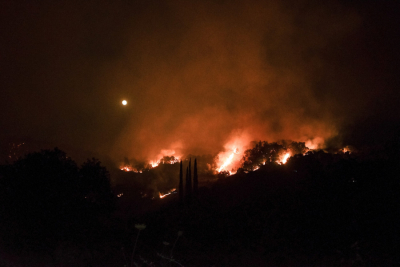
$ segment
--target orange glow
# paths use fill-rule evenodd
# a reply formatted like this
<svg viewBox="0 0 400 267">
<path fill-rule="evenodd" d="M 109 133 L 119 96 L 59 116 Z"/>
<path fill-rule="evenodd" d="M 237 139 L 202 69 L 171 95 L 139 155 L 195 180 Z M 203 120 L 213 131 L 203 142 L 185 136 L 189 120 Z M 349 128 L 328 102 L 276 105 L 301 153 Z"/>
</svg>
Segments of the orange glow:
<svg viewBox="0 0 400 267">
<path fill-rule="evenodd" d="M 121 169 L 120 170 L 128 172 L 133 171 L 133 169 L 129 166 L 123 166 L 119 168 Z"/>
<path fill-rule="evenodd" d="M 290 153 L 286 153 L 282 161 L 283 164 L 285 164 L 290 156 Z"/>
<path fill-rule="evenodd" d="M 245 132 L 232 132 L 230 139 L 224 146 L 224 150 L 218 154 L 218 158 L 216 162 L 216 166 L 215 170 L 216 172 L 227 171 L 230 173 L 236 173 L 236 171 L 240 166 L 240 161 L 242 157 L 242 153 L 248 148 L 250 144 L 251 138 L 249 134 Z"/>
<path fill-rule="evenodd" d="M 349 152 L 350 155 L 351 153 L 351 151 L 349 147 L 347 146 L 342 149 L 343 153 Z"/>
<path fill-rule="evenodd" d="M 120 170 L 127 172 L 129 172 L 142 173 L 141 169 L 140 171 L 139 171 L 131 166 L 127 165 L 122 165 L 120 168 Z"/>
<path fill-rule="evenodd" d="M 286 153 L 282 155 L 280 155 L 280 159 L 277 161 L 275 162 L 278 163 L 279 165 L 286 164 L 287 161 L 291 155 L 289 154 L 291 153 Z"/>
<path fill-rule="evenodd" d="M 313 139 L 309 139 L 309 140 L 305 142 L 306 147 L 307 147 L 312 150 L 318 149 L 322 148 L 322 147 L 324 143 L 324 139 L 320 137 L 317 137 Z"/>
<path fill-rule="evenodd" d="M 154 162 L 155 161 L 151 161 L 150 164 L 152 167 L 153 168 L 157 167 L 159 165 L 160 161 Z"/>
<path fill-rule="evenodd" d="M 158 154 L 158 160 L 151 161 L 147 164 L 146 168 L 154 168 L 158 166 L 159 166 L 160 163 L 167 164 L 174 164 L 179 162 L 180 161 L 180 157 L 176 156 L 173 155 L 176 152 L 172 150 L 162 150 L 162 152 L 159 156 Z M 123 171 L 130 172 L 142 173 L 142 170 L 138 170 L 129 165 L 122 165 L 118 168 Z M 168 152 L 172 154 L 172 155 L 166 155 L 166 152 Z"/>
<path fill-rule="evenodd" d="M 159 192 L 159 195 L 160 199 L 161 199 L 175 192 L 176 190 L 176 188 L 173 188 L 170 190 L 165 194 L 161 194 L 161 192 Z"/>
<path fill-rule="evenodd" d="M 222 172 L 220 171 L 225 170 L 226 167 L 231 164 L 233 159 L 235 155 L 235 151 L 237 151 L 237 147 L 229 156 L 224 162 L 222 166 L 218 169 L 218 172 Z"/>
<path fill-rule="evenodd" d="M 153 169 L 154 168 L 157 167 L 160 163 L 167 164 L 174 164 L 179 162 L 181 157 L 182 156 L 177 156 L 175 150 L 170 150 L 164 149 L 160 151 L 160 152 L 157 156 L 158 160 L 154 160 L 149 163 Z M 164 157 L 171 158 L 167 160 Z"/>
</svg>

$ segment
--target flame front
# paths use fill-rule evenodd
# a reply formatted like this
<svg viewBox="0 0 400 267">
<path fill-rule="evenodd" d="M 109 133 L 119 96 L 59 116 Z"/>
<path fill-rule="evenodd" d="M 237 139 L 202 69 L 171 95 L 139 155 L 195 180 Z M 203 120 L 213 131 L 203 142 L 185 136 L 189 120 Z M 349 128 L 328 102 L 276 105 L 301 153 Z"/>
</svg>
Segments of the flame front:
<svg viewBox="0 0 400 267">
<path fill-rule="evenodd" d="M 159 195 L 160 199 L 161 199 L 175 192 L 176 192 L 176 188 L 173 188 L 170 190 L 165 194 L 161 194 L 161 192 L 159 192 Z"/>
<path fill-rule="evenodd" d="M 283 158 L 282 163 L 285 164 L 290 156 L 290 153 L 286 153 L 284 157 Z"/>
<path fill-rule="evenodd" d="M 152 167 L 153 168 L 157 167 L 159 165 L 160 161 L 151 161 L 150 164 Z"/>
<path fill-rule="evenodd" d="M 127 172 L 129 172 L 142 173 L 142 170 L 139 171 L 131 166 L 127 165 L 122 165 L 120 168 L 120 170 Z"/>
<path fill-rule="evenodd" d="M 226 159 L 222 166 L 218 169 L 218 172 L 221 172 L 224 168 L 230 164 L 231 164 L 232 161 L 235 154 L 235 152 L 232 152 L 230 156 Z"/>
<path fill-rule="evenodd" d="M 120 169 L 120 170 L 128 172 L 129 172 L 134 170 L 129 166 L 122 166 Z"/>
<path fill-rule="evenodd" d="M 280 164 L 278 165 L 286 164 L 287 161 L 291 155 L 290 153 L 286 153 L 282 155 L 281 155 L 279 160 L 276 161 L 276 163 Z"/>
<path fill-rule="evenodd" d="M 179 163 L 180 157 L 181 156 L 175 156 L 175 151 L 171 150 L 162 150 L 160 155 L 158 155 L 159 160 L 148 161 L 144 168 L 139 170 L 135 168 L 128 164 L 122 165 L 120 166 L 120 170 L 128 172 L 131 172 L 142 173 L 144 169 L 149 169 L 157 167 L 160 164 L 172 164 Z M 168 155 L 167 152 L 172 154 Z"/>
</svg>

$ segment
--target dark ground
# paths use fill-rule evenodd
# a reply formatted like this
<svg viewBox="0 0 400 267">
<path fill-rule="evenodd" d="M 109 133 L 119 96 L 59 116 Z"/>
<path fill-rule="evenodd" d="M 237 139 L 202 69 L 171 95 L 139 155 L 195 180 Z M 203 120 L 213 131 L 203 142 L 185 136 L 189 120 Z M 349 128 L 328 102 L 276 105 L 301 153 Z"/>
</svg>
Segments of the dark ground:
<svg viewBox="0 0 400 267">
<path fill-rule="evenodd" d="M 19 218 L 31 215 L 30 226 L 8 218 L 6 207 L 2 209 L 0 266 L 128 266 L 138 230 L 134 225 L 145 224 L 146 228 L 140 232 L 133 262 L 138 266 L 351 266 L 395 266 L 400 264 L 398 253 L 400 246 L 399 241 L 400 209 L 399 158 L 397 149 L 382 149 L 379 153 L 331 154 L 319 151 L 293 157 L 284 165 L 268 164 L 253 172 L 240 171 L 235 175 L 223 178 L 200 188 L 198 197 L 179 205 L 177 193 L 162 199 L 143 197 L 143 188 L 136 184 L 125 185 L 123 197 L 116 198 L 115 210 L 111 212 L 93 211 L 94 205 L 79 211 L 73 211 L 65 219 L 68 224 L 57 224 L 58 228 L 37 230 L 36 226 L 53 222 L 47 216 L 41 217 L 26 210 Z M 2 177 L 2 191 L 7 195 L 8 188 Z M 175 261 L 171 261 L 171 250 L 174 245 L 172 256 Z"/>
</svg>

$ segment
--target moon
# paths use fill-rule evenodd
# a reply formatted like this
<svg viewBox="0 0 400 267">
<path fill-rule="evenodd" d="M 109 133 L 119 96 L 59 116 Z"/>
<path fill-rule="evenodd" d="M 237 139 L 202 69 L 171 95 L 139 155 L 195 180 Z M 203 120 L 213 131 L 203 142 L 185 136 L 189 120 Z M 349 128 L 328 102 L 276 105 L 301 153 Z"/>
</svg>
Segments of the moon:
<svg viewBox="0 0 400 267">
<path fill-rule="evenodd" d="M 127 100 L 123 100 L 122 103 L 122 105 L 125 105 L 123 106 L 127 105 Z"/>
</svg>

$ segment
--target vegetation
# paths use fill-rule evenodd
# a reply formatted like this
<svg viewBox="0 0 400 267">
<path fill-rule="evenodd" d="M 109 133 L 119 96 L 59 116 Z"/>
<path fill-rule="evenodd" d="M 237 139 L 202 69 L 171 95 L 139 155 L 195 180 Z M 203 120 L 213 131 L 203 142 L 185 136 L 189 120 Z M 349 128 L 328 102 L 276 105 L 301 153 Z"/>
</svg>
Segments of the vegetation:
<svg viewBox="0 0 400 267">
<path fill-rule="evenodd" d="M 391 266 L 399 262 L 398 252 L 400 248 L 400 221 L 399 144 L 393 143 L 389 146 L 362 151 L 358 153 L 313 151 L 297 153 L 281 166 L 272 160 L 255 171 L 243 171 L 231 176 L 222 176 L 215 182 L 195 189 L 197 173 L 197 159 L 194 163 L 193 192 L 198 192 L 195 200 L 179 205 L 185 195 L 180 193 L 161 199 L 152 199 L 139 194 L 141 185 L 132 180 L 121 198 L 115 198 L 111 192 L 109 173 L 96 158 L 89 160 L 79 167 L 61 151 L 57 149 L 30 154 L 12 164 L 1 166 L 0 172 L 1 208 L 1 264 L 13 266 L 42 266 L 46 265 L 63 266 L 241 266 L 325 266 L 329 265 L 348 266 Z M 270 148 L 282 149 L 283 145 L 262 142 L 246 153 L 246 157 L 254 162 L 265 155 L 273 157 Z M 302 144 L 290 147 L 291 151 L 302 150 Z M 179 191 L 184 188 L 181 170 Z M 13 258 L 8 255 L 19 255 Z"/>
</svg>

